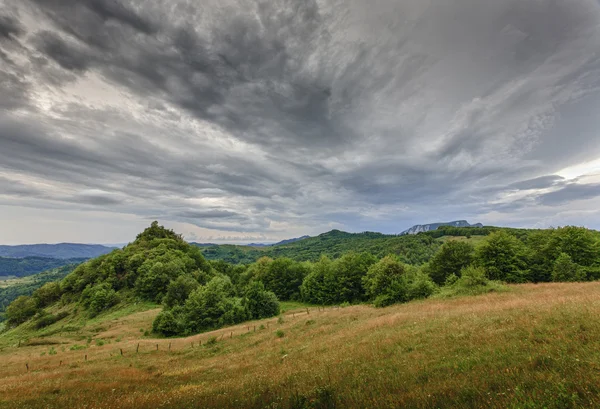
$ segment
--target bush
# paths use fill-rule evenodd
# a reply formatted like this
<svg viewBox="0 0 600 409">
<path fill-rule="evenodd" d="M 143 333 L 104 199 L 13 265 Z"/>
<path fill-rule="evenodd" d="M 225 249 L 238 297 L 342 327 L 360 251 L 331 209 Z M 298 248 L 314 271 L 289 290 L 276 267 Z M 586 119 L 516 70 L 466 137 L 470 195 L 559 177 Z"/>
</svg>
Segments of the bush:
<svg viewBox="0 0 600 409">
<path fill-rule="evenodd" d="M 378 262 L 370 267 L 366 275 L 363 279 L 363 284 L 366 294 L 369 299 L 374 299 L 382 295 L 389 295 L 393 287 L 398 287 L 399 282 L 406 273 L 407 268 L 404 264 L 400 263 L 398 259 L 392 256 L 386 256 Z"/>
<path fill-rule="evenodd" d="M 478 265 L 484 268 L 487 277 L 491 280 L 498 280 L 513 283 L 523 283 L 529 280 L 529 272 L 527 269 L 527 250 L 523 243 L 513 236 L 503 231 L 498 231 L 491 234 L 481 246 L 476 250 L 476 257 Z"/>
<path fill-rule="evenodd" d="M 279 338 L 283 338 L 285 335 L 284 331 L 283 331 L 279 329 L 275 332 L 275 335 Z"/>
<path fill-rule="evenodd" d="M 305 277 L 309 274 L 310 270 L 307 264 L 297 262 L 287 258 L 279 258 L 272 261 L 258 274 L 257 279 L 263 282 L 266 289 L 273 292 L 281 300 L 295 300 L 300 299 L 300 287 Z"/>
<path fill-rule="evenodd" d="M 45 284 L 34 292 L 32 296 L 36 301 L 39 308 L 41 308 L 49 305 L 59 300 L 62 294 L 60 284 L 59 282 L 51 282 Z"/>
<path fill-rule="evenodd" d="M 468 242 L 452 240 L 443 244 L 439 250 L 429 263 L 427 272 L 434 282 L 440 285 L 444 284 L 447 278 L 451 275 L 459 276 L 462 269 L 472 263 L 474 251 L 474 246 Z"/>
<path fill-rule="evenodd" d="M 245 288 L 244 292 L 243 305 L 249 319 L 258 319 L 272 317 L 278 315 L 280 311 L 280 306 L 276 295 L 272 292 L 265 290 L 264 285 L 260 282 L 252 282 Z"/>
<path fill-rule="evenodd" d="M 107 283 L 103 283 L 93 286 L 89 286 L 85 288 L 81 295 L 81 303 L 85 308 L 89 310 L 90 316 L 94 317 L 103 311 L 108 309 L 118 303 L 118 297 L 114 289 Z"/>
<path fill-rule="evenodd" d="M 230 279 L 226 276 L 216 276 L 205 285 L 199 287 L 191 293 L 183 306 L 177 306 L 170 310 L 165 310 L 158 315 L 153 324 L 154 331 L 168 336 L 172 335 L 196 333 L 219 328 L 223 326 L 238 323 L 247 319 L 247 313 L 242 303 L 241 299 L 233 297 L 233 289 Z"/>
<path fill-rule="evenodd" d="M 153 322 L 152 328 L 153 332 L 162 334 L 166 336 L 172 336 L 180 334 L 182 330 L 179 323 L 178 311 L 176 309 L 175 313 L 169 310 L 162 310 L 157 316 Z"/>
<path fill-rule="evenodd" d="M 7 320 L 7 324 L 10 326 L 18 325 L 26 321 L 35 315 L 38 311 L 37 303 L 32 297 L 26 296 L 20 296 L 7 307 L 5 315 Z"/>
<path fill-rule="evenodd" d="M 375 307 L 384 307 L 395 303 L 406 302 L 415 299 L 420 299 L 429 297 L 437 290 L 436 286 L 428 275 L 425 274 L 416 267 L 407 266 L 401 263 L 394 257 L 388 256 L 372 266 L 369 270 L 363 281 L 367 295 L 372 299 Z"/>
<path fill-rule="evenodd" d="M 570 282 L 583 281 L 586 279 L 586 275 L 584 271 L 582 271 L 581 267 L 575 263 L 569 255 L 565 253 L 561 253 L 554 263 L 554 267 L 552 273 L 552 281 L 557 282 Z"/>
<path fill-rule="evenodd" d="M 53 324 L 65 318 L 70 314 L 64 311 L 59 313 L 55 315 L 47 313 L 43 309 L 36 314 L 34 325 L 36 329 L 44 328 Z"/>
<path fill-rule="evenodd" d="M 455 281 L 443 287 L 437 296 L 442 297 L 471 296 L 494 292 L 505 291 L 506 287 L 501 282 L 489 280 L 486 276 L 485 270 L 480 267 L 468 266 L 461 271 L 461 277 Z"/>
<path fill-rule="evenodd" d="M 170 282 L 167 288 L 165 297 L 163 299 L 163 303 L 167 308 L 171 308 L 177 305 L 183 305 L 192 291 L 199 287 L 199 283 L 191 275 L 182 275 L 175 280 Z"/>
</svg>

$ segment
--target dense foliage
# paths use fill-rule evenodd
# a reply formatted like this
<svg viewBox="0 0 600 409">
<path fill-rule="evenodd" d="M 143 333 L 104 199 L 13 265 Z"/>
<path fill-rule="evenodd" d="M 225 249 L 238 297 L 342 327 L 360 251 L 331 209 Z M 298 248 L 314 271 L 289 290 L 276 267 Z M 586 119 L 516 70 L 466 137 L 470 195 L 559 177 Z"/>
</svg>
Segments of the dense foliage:
<svg viewBox="0 0 600 409">
<path fill-rule="evenodd" d="M 431 258 L 441 244 L 430 235 L 426 234 L 400 236 L 369 232 L 361 233 L 348 233 L 337 230 L 287 244 L 260 248 L 244 246 L 213 246 L 203 249 L 203 254 L 209 259 L 213 260 L 220 259 L 232 263 L 246 263 L 253 262 L 264 256 L 272 258 L 289 258 L 296 261 L 318 261 L 323 254 L 335 260 L 348 252 L 369 253 L 378 258 L 391 254 L 398 256 L 401 261 L 410 264 L 422 264 Z"/>
<path fill-rule="evenodd" d="M 6 307 L 20 296 L 29 296 L 32 294 L 38 289 L 48 283 L 54 283 L 55 287 L 57 281 L 62 279 L 69 273 L 74 270 L 77 265 L 76 264 L 72 264 L 16 280 L 11 280 L 8 285 L 0 289 L 0 321 L 4 320 L 4 314 Z M 46 290 L 40 290 L 39 294 L 45 294 Z M 48 298 L 42 295 L 42 299 L 46 300 Z"/>
<path fill-rule="evenodd" d="M 58 302 L 63 304 L 78 303 L 89 316 L 101 314 L 126 300 L 139 299 L 162 304 L 164 308 L 154 321 L 153 330 L 166 336 L 183 335 L 206 331 L 252 319 L 270 317 L 279 314 L 279 300 L 299 300 L 319 305 L 370 302 L 379 307 L 428 297 L 436 293 L 442 296 L 471 295 L 503 290 L 503 283 L 600 280 L 600 233 L 582 228 L 570 227 L 545 230 L 445 228 L 446 232 L 463 238 L 446 237 L 443 242 L 434 238 L 435 232 L 409 236 L 388 236 L 372 233 L 353 234 L 334 232 L 261 251 L 262 257 L 246 265 L 228 263 L 222 260 L 206 260 L 199 247 L 188 244 L 178 235 L 154 222 L 129 245 L 80 265 L 59 283 L 49 283 L 34 291 L 31 296 L 17 298 L 5 312 L 10 326 L 31 320 L 36 327 L 52 324 L 65 316 L 50 314 L 44 309 Z M 275 259 L 264 254 L 279 254 Z M 357 247 L 365 251 L 349 251 Z M 471 236 L 480 236 L 472 242 Z"/>
</svg>

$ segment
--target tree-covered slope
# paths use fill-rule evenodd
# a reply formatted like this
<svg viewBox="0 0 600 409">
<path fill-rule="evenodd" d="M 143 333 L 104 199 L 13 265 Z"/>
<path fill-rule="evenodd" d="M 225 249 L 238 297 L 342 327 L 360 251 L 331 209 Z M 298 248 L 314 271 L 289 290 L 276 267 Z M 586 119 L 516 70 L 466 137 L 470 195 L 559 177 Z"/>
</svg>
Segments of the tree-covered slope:
<svg viewBox="0 0 600 409">
<path fill-rule="evenodd" d="M 86 258 L 64 259 L 59 259 L 43 257 L 10 258 L 4 257 L 0 257 L 0 276 L 24 277 L 36 274 L 48 270 L 72 264 L 78 264 L 86 260 Z"/>
<path fill-rule="evenodd" d="M 9 280 L 4 282 L 0 282 L 0 321 L 3 321 L 4 312 L 7 306 L 20 296 L 29 296 L 42 286 L 47 283 L 58 281 L 62 279 L 76 268 L 78 264 L 69 264 L 64 266 L 56 268 L 36 274 L 21 278 Z"/>
<path fill-rule="evenodd" d="M 44 244 L 22 245 L 0 245 L 0 257 L 22 258 L 27 257 L 40 257 L 60 259 L 82 258 L 87 259 L 96 257 L 111 252 L 114 248 L 101 245 L 91 244 L 65 243 L 57 244 Z"/>
<path fill-rule="evenodd" d="M 208 260 L 223 260 L 230 263 L 251 263 L 264 256 L 275 258 L 282 257 L 287 257 L 297 261 L 316 261 L 323 255 L 333 258 L 338 258 L 347 252 L 367 252 L 379 258 L 392 254 L 397 256 L 404 262 L 411 264 L 421 264 L 427 261 L 436 252 L 440 245 L 431 235 L 401 236 L 369 232 L 359 233 L 349 233 L 336 230 L 315 237 L 311 237 L 296 241 L 292 243 L 260 248 L 246 246 L 224 245 L 207 247 L 203 249 L 203 253 Z"/>
</svg>

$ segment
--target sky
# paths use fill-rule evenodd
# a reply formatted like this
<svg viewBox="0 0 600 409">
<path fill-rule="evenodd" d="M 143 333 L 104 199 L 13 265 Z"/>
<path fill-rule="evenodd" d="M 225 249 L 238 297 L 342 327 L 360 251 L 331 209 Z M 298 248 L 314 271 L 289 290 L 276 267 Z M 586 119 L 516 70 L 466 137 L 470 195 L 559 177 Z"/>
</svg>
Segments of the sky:
<svg viewBox="0 0 600 409">
<path fill-rule="evenodd" d="M 574 225 L 600 229 L 600 4 L 599 0 L 201 0 L 0 0 L 0 244 L 54 242 L 128 243 L 154 219 L 196 242 L 268 242 L 331 230 L 400 232 L 415 224 L 461 219 L 492 225 L 535 228 Z"/>
</svg>

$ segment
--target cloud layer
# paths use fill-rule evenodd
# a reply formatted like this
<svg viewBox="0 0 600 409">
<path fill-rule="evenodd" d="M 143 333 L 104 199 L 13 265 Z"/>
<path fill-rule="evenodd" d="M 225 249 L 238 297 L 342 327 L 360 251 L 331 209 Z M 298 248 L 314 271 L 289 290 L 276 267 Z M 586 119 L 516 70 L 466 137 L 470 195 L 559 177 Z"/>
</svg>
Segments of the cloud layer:
<svg viewBox="0 0 600 409">
<path fill-rule="evenodd" d="M 3 0 L 0 22 L 0 206 L 29 221 L 29 209 L 72 213 L 69 224 L 82 226 L 99 211 L 127 219 L 133 236 L 141 221 L 155 218 L 187 230 L 192 237 L 230 240 L 262 237 L 273 240 L 335 228 L 397 232 L 412 224 L 461 218 L 488 223 L 533 227 L 572 223 L 600 228 L 598 168 L 583 166 L 600 158 L 600 16 L 600 6 L 596 0 L 503 0 L 499 1 L 451 0 L 435 5 L 416 0 L 391 1 L 278 0 L 274 1 Z M 71 241 L 110 240 L 110 234 L 82 236 L 75 228 Z M 28 240 L 24 233 L 17 239 L 5 232 L 0 241 Z M 562 176 L 561 171 L 576 166 L 579 173 Z M 46 231 L 42 237 L 62 239 Z"/>
</svg>

